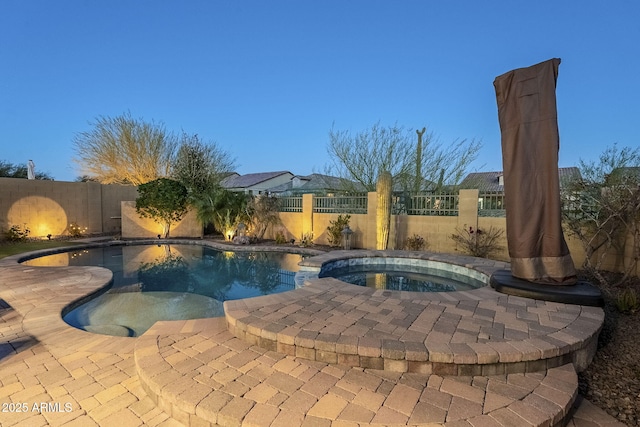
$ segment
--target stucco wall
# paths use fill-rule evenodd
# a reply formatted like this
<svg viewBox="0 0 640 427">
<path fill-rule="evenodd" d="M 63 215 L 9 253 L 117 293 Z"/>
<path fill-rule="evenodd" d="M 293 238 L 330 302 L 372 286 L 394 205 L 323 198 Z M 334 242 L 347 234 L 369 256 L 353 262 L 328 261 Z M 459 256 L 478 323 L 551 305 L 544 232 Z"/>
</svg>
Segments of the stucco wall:
<svg viewBox="0 0 640 427">
<path fill-rule="evenodd" d="M 154 238 L 163 234 L 163 226 L 148 218 L 143 218 L 138 215 L 135 208 L 135 201 L 121 201 L 122 221 L 122 238 Z M 184 237 L 201 238 L 203 234 L 203 226 L 197 221 L 195 211 L 189 211 L 180 222 L 171 225 L 170 232 L 170 237 Z"/>
<path fill-rule="evenodd" d="M 136 215 L 133 200 L 137 199 L 137 186 L 105 185 L 89 182 L 71 182 L 32 180 L 13 178 L 0 178 L 0 232 L 4 232 L 13 225 L 30 228 L 30 237 L 43 237 L 50 233 L 54 236 L 68 234 L 68 225 L 73 222 L 87 229 L 87 234 L 98 233 L 122 233 L 123 237 L 156 237 L 162 229 L 150 220 L 143 220 Z M 472 227 L 487 230 L 491 227 L 506 230 L 506 218 L 484 218 L 477 215 L 478 190 L 462 190 L 459 196 L 459 216 L 429 216 L 405 215 L 393 216 L 390 243 L 390 248 L 402 249 L 406 238 L 416 234 L 426 238 L 429 243 L 429 250 L 446 253 L 457 253 L 458 249 L 450 236 L 462 228 Z M 283 231 L 288 239 L 299 241 L 304 233 L 313 233 L 315 244 L 327 244 L 326 229 L 339 214 L 313 213 L 313 195 L 304 194 L 302 213 L 281 213 L 282 225 L 272 229 L 265 237 L 272 239 L 277 231 Z M 368 193 L 368 214 L 352 214 L 350 225 L 354 232 L 352 244 L 355 248 L 375 248 L 375 225 L 376 193 Z M 632 240 L 629 236 L 624 251 L 617 252 L 613 249 L 605 259 L 603 269 L 620 272 L 632 259 Z M 202 237 L 202 228 L 195 219 L 195 214 L 189 213 L 182 223 L 172 228 L 171 237 Z M 578 268 L 582 265 L 585 255 L 580 242 L 565 234 L 574 262 Z M 501 241 L 502 251 L 493 258 L 508 261 L 506 233 Z M 122 212 L 122 201 L 128 201 L 126 212 Z M 640 266 L 636 266 L 635 275 L 640 273 Z"/>
<path fill-rule="evenodd" d="M 49 234 L 55 236 L 68 234 L 68 225 L 74 223 L 88 230 L 86 234 L 110 232 L 120 232 L 120 200 L 134 200 L 137 196 L 137 188 L 133 186 L 106 185 L 90 182 L 69 182 L 34 180 L 14 178 L 0 178 L 0 230 L 5 231 L 14 225 L 30 228 L 30 237 L 43 237 Z"/>
<path fill-rule="evenodd" d="M 478 217 L 478 190 L 461 190 L 459 198 L 459 216 L 392 215 L 389 249 L 403 249 L 406 238 L 415 235 L 421 236 L 427 240 L 430 251 L 446 253 L 461 253 L 463 249 L 457 246 L 450 236 L 470 227 L 487 231 L 492 228 L 504 231 L 499 243 L 500 249 L 492 258 L 505 261 L 509 261 L 506 237 L 506 219 L 502 217 Z M 303 232 L 313 233 L 314 243 L 327 246 L 326 229 L 340 214 L 313 213 L 312 195 L 305 195 L 303 199 L 303 213 L 280 213 L 282 225 L 276 229 L 287 230 L 298 242 Z M 350 227 L 354 232 L 352 236 L 352 248 L 374 249 L 376 245 L 376 193 L 368 193 L 368 214 L 351 214 Z M 603 270 L 622 271 L 632 260 L 632 240 L 629 236 L 624 253 L 612 250 L 603 263 Z M 565 238 L 569 247 L 573 261 L 577 268 L 581 268 L 586 256 L 579 240 L 565 233 Z M 635 268 L 635 275 L 640 275 L 640 264 Z M 268 239 L 273 235 L 267 235 Z"/>
</svg>

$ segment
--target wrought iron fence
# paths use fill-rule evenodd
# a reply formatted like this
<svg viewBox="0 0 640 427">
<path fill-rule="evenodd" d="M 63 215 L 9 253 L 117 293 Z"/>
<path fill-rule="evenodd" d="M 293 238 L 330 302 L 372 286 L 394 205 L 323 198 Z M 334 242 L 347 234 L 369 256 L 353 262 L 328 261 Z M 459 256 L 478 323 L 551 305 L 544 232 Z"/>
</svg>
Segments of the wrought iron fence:
<svg viewBox="0 0 640 427">
<path fill-rule="evenodd" d="M 322 196 L 313 198 L 313 212 L 318 213 L 338 213 L 361 214 L 366 214 L 367 212 L 368 197 L 367 193 L 357 193 L 359 194 L 350 195 Z"/>
<path fill-rule="evenodd" d="M 494 192 L 484 192 L 479 194 L 478 203 L 478 217 L 506 217 L 505 202 L 505 196 L 503 191 L 496 191 Z"/>
<path fill-rule="evenodd" d="M 303 212 L 302 203 L 302 196 L 287 196 L 283 197 L 278 197 L 279 201 L 279 212 Z"/>
<path fill-rule="evenodd" d="M 599 212 L 598 205 L 596 201 L 599 197 L 598 193 L 582 191 L 563 191 L 561 194 L 561 202 L 563 215 L 568 219 L 573 220 L 585 220 L 594 219 L 599 216 Z"/>
<path fill-rule="evenodd" d="M 431 193 L 403 194 L 399 193 L 394 195 L 393 202 L 393 214 L 400 214 L 434 216 L 458 216 L 458 208 L 459 198 L 458 194 L 446 193 Z"/>
</svg>

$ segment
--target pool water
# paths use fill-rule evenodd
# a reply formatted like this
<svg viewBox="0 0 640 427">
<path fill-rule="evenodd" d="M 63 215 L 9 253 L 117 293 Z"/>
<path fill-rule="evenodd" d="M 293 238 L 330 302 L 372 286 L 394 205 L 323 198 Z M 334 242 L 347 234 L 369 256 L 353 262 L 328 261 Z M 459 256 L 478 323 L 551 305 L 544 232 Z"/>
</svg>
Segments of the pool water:
<svg viewBox="0 0 640 427">
<path fill-rule="evenodd" d="M 92 332 L 120 336 L 139 336 L 159 320 L 180 320 L 224 316 L 222 303 L 227 300 L 245 298 L 287 291 L 295 288 L 294 278 L 302 255 L 277 252 L 240 252 L 222 251 L 195 245 L 133 245 L 129 246 L 112 246 L 79 250 L 56 254 L 25 261 L 24 264 L 35 266 L 102 266 L 113 271 L 113 283 L 108 291 L 63 314 L 64 320 L 72 326 Z"/>
<path fill-rule="evenodd" d="M 360 264 L 331 269 L 318 277 L 332 277 L 351 284 L 385 290 L 409 291 L 414 292 L 444 292 L 465 291 L 487 286 L 482 281 L 464 275 L 442 270 L 433 270 L 407 265 L 372 265 Z"/>
</svg>

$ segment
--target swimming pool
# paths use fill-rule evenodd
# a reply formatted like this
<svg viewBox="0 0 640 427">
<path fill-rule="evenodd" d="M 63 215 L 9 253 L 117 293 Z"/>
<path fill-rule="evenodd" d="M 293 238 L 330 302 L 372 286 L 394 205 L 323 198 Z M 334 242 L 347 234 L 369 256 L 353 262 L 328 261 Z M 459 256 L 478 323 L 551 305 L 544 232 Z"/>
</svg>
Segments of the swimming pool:
<svg viewBox="0 0 640 427">
<path fill-rule="evenodd" d="M 238 252 L 218 250 L 206 246 L 173 244 L 169 245 L 142 245 L 110 246 L 70 251 L 27 260 L 24 264 L 34 266 L 102 266 L 113 271 L 113 283 L 106 292 L 78 306 L 70 306 L 63 313 L 64 320 L 72 326 L 92 332 L 120 336 L 139 336 L 158 320 L 179 320 L 220 316 L 225 315 L 221 304 L 227 300 L 246 298 L 291 290 L 295 288 L 294 278 L 303 255 L 280 252 Z"/>
</svg>

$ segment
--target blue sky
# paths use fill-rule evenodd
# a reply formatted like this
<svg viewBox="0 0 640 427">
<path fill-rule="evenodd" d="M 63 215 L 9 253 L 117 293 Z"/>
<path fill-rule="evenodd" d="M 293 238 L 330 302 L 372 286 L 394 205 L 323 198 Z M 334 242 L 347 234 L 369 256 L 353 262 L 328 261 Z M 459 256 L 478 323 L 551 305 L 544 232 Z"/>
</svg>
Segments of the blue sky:
<svg viewBox="0 0 640 427">
<path fill-rule="evenodd" d="M 432 130 L 443 146 L 457 139 L 481 139 L 484 147 L 470 170 L 502 170 L 500 136 L 493 78 L 512 69 L 529 66 L 554 57 L 561 58 L 557 90 L 561 166 L 577 166 L 579 159 L 594 160 L 608 145 L 640 146 L 640 2 L 635 0 L 602 2 L 598 1 L 400 1 L 147 1 L 57 1 L 5 0 L 0 3 L 0 160 L 21 164 L 33 158 L 37 170 L 47 172 L 57 180 L 70 181 L 81 173 L 73 162 L 73 135 L 91 129 L 90 122 L 99 116 L 116 116 L 126 112 L 148 121 L 163 122 L 167 130 L 196 133 L 205 140 L 215 141 L 237 159 L 239 173 L 288 170 L 297 175 L 323 171 L 327 162 L 328 131 L 332 128 L 357 132 L 377 123 Z"/>
</svg>

